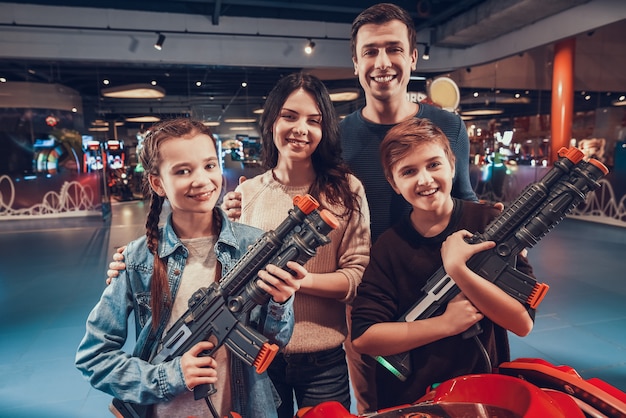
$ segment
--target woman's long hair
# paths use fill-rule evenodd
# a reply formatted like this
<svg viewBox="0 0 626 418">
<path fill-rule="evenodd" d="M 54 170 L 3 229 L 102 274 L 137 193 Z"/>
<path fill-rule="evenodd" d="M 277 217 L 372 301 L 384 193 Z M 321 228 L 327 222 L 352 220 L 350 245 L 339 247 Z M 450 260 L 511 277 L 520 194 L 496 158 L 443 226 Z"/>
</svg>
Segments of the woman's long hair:
<svg viewBox="0 0 626 418">
<path fill-rule="evenodd" d="M 264 169 L 271 169 L 277 166 L 279 152 L 274 142 L 273 127 L 280 114 L 284 104 L 289 96 L 297 90 L 302 89 L 313 96 L 322 116 L 321 120 L 322 138 L 318 146 L 311 157 L 316 176 L 309 193 L 316 198 L 324 198 L 327 203 L 337 207 L 345 206 L 345 211 L 337 215 L 345 215 L 360 209 L 359 202 L 350 187 L 348 175 L 351 172 L 341 156 L 342 152 L 339 134 L 338 119 L 332 102 L 325 86 L 316 76 L 300 72 L 283 77 L 270 92 L 266 100 L 260 122 L 262 149 L 262 158 Z"/>
</svg>

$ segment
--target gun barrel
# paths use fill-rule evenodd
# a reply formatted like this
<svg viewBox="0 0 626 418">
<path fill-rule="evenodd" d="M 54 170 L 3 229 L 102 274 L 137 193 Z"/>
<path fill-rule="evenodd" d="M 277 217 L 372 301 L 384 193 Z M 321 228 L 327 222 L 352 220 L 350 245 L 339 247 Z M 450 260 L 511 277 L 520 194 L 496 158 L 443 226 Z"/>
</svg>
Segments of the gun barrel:
<svg viewBox="0 0 626 418">
<path fill-rule="evenodd" d="M 560 158 L 555 162 L 554 166 L 541 180 L 526 187 L 516 199 L 495 219 L 486 228 L 484 232 L 481 236 L 483 240 L 490 240 L 498 242 L 508 235 L 514 230 L 545 201 L 552 187 L 571 171 L 583 158 L 583 152 L 575 148 L 568 149 L 562 148 L 559 152 Z"/>
<path fill-rule="evenodd" d="M 303 221 L 293 233 L 287 235 L 280 248 L 272 253 L 272 257 L 264 262 L 261 267 L 254 270 L 254 278 L 259 269 L 271 264 L 284 269 L 289 261 L 294 261 L 302 265 L 316 254 L 316 249 L 320 246 L 327 244 L 330 240 L 326 235 L 339 225 L 336 219 L 330 212 L 324 210 L 320 211 L 316 210 L 307 215 Z M 257 304 L 265 304 L 269 299 L 269 295 L 257 284 L 256 280 L 249 280 L 245 286 L 239 291 L 226 295 L 229 309 L 239 315 L 248 312 Z"/>
</svg>

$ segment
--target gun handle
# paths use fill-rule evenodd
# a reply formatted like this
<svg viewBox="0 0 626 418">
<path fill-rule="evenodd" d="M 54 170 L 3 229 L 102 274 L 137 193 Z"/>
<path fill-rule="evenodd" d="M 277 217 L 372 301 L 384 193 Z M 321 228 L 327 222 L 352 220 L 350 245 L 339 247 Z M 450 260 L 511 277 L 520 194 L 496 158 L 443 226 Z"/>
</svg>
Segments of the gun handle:
<svg viewBox="0 0 626 418">
<path fill-rule="evenodd" d="M 214 385 L 212 384 L 202 384 L 204 385 L 199 385 L 194 388 L 194 399 L 197 400 L 203 399 L 208 397 L 216 393 L 217 391 Z"/>
<path fill-rule="evenodd" d="M 477 322 L 461 334 L 463 339 L 468 339 L 480 334 L 483 331 L 481 326 L 479 322 Z"/>
</svg>

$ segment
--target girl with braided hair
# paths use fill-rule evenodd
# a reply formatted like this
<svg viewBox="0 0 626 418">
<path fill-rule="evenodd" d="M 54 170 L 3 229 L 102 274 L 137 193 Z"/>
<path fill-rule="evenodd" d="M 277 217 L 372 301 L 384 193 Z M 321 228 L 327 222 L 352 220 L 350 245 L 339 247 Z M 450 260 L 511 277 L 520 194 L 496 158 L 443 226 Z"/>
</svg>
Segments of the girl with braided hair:
<svg viewBox="0 0 626 418">
<path fill-rule="evenodd" d="M 233 265 L 262 234 L 261 230 L 239 223 L 232 223 L 216 205 L 222 188 L 222 179 L 214 137 L 209 129 L 200 122 L 182 118 L 159 123 L 152 128 L 146 137 L 140 153 L 140 161 L 144 168 L 144 183 L 149 188 L 150 208 L 146 224 L 146 235 L 130 243 L 124 251 L 126 268 L 112 284 L 106 288 L 87 320 L 86 332 L 76 354 L 76 365 L 95 388 L 126 402 L 152 405 L 150 417 L 188 416 L 210 416 L 206 402 L 195 402 L 192 391 L 194 387 L 203 384 L 214 384 L 218 391 L 210 397 L 221 417 L 233 411 L 245 417 L 275 417 L 277 407 L 275 391 L 266 373 L 260 374 L 229 353 L 224 345 L 212 357 L 200 355 L 203 351 L 213 349 L 213 343 L 208 341 L 199 342 L 181 356 L 154 365 L 148 361 L 161 349 L 162 337 L 187 309 L 189 297 L 200 287 L 207 287 Z M 272 297 L 265 306 L 256 307 L 251 313 L 248 325 L 262 333 L 274 344 L 285 346 L 291 337 L 293 326 L 293 293 L 301 287 L 299 280 L 308 273 L 305 268 L 291 261 L 287 266 L 296 274 L 271 265 L 259 272 L 258 286 Z M 134 312 L 136 340 L 132 355 L 122 350 L 128 335 L 128 317 Z M 166 199 L 172 210 L 161 228 L 159 218 Z"/>
</svg>

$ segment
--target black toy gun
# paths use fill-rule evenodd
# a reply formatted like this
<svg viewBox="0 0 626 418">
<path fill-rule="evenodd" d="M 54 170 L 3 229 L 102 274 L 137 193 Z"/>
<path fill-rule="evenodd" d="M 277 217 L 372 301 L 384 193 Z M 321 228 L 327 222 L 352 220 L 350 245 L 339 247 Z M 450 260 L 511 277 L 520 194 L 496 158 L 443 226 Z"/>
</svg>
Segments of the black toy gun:
<svg viewBox="0 0 626 418">
<path fill-rule="evenodd" d="M 188 301 L 189 308 L 164 336 L 162 348 L 150 362 L 156 364 L 172 359 L 183 354 L 200 341 L 211 340 L 215 345 L 212 350 L 204 352 L 203 355 L 212 355 L 224 344 L 247 365 L 254 367 L 259 374 L 265 371 L 278 351 L 278 347 L 257 331 L 246 326 L 248 315 L 255 306 L 267 304 L 271 296 L 257 285 L 257 272 L 272 264 L 284 269 L 288 261 L 294 261 L 302 265 L 316 254 L 316 248 L 330 242 L 327 234 L 338 226 L 336 218 L 327 210 L 318 211 L 319 203 L 310 195 L 294 197 L 294 208 L 290 210 L 287 218 L 274 230 L 264 233 L 224 276 L 220 281 L 197 290 Z M 144 418 L 147 414 L 148 406 L 127 403 L 114 398 L 111 410 L 116 416 L 126 418 Z M 194 388 L 195 400 L 205 398 L 213 416 L 218 417 L 208 397 L 215 392 L 214 385 L 201 385 Z"/>
<path fill-rule="evenodd" d="M 597 180 L 608 173 L 608 169 L 601 163 L 594 159 L 583 161 L 583 152 L 576 148 L 562 148 L 559 152 L 559 157 L 554 166 L 541 180 L 526 187 L 515 201 L 488 225 L 484 233 L 473 235 L 467 242 L 475 243 L 493 240 L 497 245 L 492 249 L 476 254 L 469 259 L 467 265 L 473 271 L 496 285 L 508 294 L 526 306 L 535 309 L 540 303 L 550 287 L 515 269 L 517 256 L 523 249 L 532 247 L 563 219 L 568 213 L 585 200 L 586 194 L 599 187 Z M 442 314 L 448 302 L 461 291 L 442 267 L 430 277 L 422 289 L 424 296 L 405 313 L 398 321 L 407 322 L 429 318 Z M 378 362 L 403 382 L 411 373 L 410 352 L 393 355 L 375 357 Z M 481 332 L 479 323 L 464 332 L 463 337 L 468 338 Z"/>
</svg>

